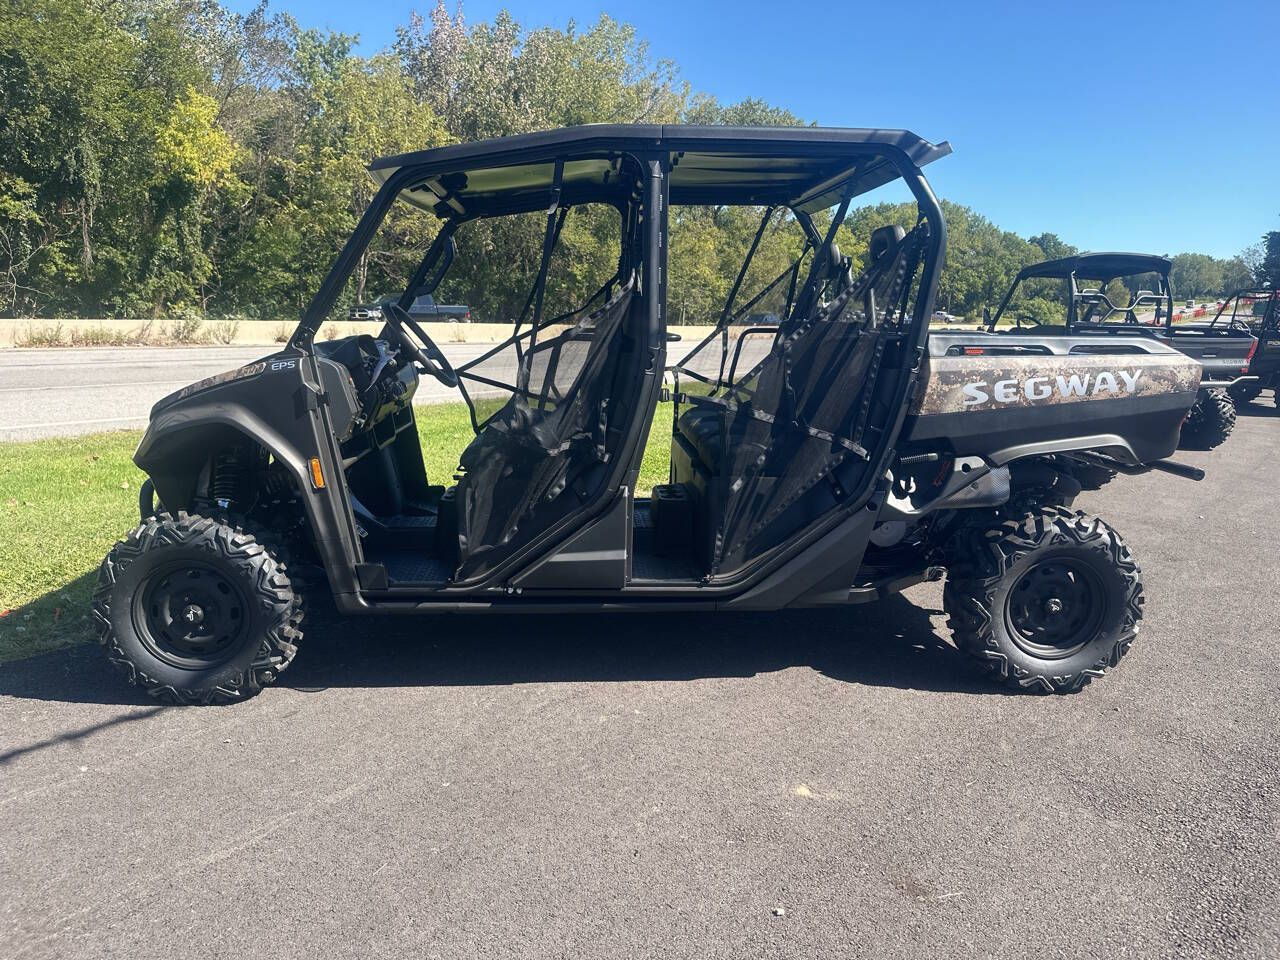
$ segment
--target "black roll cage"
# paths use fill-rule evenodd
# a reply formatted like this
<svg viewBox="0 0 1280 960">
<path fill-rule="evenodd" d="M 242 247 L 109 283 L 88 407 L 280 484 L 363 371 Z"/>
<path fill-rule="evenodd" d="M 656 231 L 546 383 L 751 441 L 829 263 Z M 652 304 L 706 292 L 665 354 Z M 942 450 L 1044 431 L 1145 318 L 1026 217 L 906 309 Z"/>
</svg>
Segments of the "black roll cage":
<svg viewBox="0 0 1280 960">
<path fill-rule="evenodd" d="M 756 333 L 773 333 L 775 328 L 769 326 L 756 326 L 741 330 L 737 345 L 730 361 L 728 347 L 729 327 L 747 314 L 749 310 L 767 296 L 784 280 L 789 283 L 784 308 L 784 315 L 792 310 L 795 303 L 800 270 L 806 256 L 822 247 L 823 238 L 808 214 L 788 207 L 805 234 L 805 243 L 800 253 L 790 265 L 762 287 L 747 301 L 735 310 L 734 305 L 758 248 L 771 220 L 780 206 L 769 206 L 765 210 L 716 323 L 711 326 L 709 333 L 686 352 L 681 364 L 701 351 L 714 339 L 721 338 L 720 366 L 715 381 L 690 369 L 681 369 L 678 363 L 672 369 L 676 377 L 675 386 L 677 396 L 679 391 L 679 378 L 681 374 L 716 387 L 726 382 L 726 361 L 728 361 L 727 381 L 733 379 L 741 349 L 747 337 Z"/>
<path fill-rule="evenodd" d="M 795 198 L 794 211 L 816 249 L 818 237 L 804 207 L 842 201 L 846 209 L 853 196 L 900 178 L 915 196 L 923 216 L 933 222 L 935 236 L 945 247 L 945 224 L 940 208 L 919 167 L 950 152 L 949 144 L 932 145 L 904 131 L 854 130 L 824 130 L 820 128 L 634 127 L 606 125 L 503 138 L 492 141 L 441 148 L 377 160 L 369 167 L 383 182 L 305 310 L 289 346 L 310 353 L 315 336 L 395 200 L 411 192 L 421 193 L 423 183 L 449 180 L 460 169 L 476 171 L 511 165 L 555 164 L 557 183 L 568 160 L 629 158 L 644 166 L 658 161 L 666 180 L 690 150 L 713 150 L 719 155 L 844 158 L 847 168 Z M 466 220 L 537 210 L 547 202 L 546 194 L 514 197 L 498 206 L 494 201 L 468 209 L 459 204 L 452 189 L 430 207 L 442 221 L 440 246 L 433 242 L 399 303 L 406 308 L 413 298 L 438 284 L 454 255 L 448 238 Z M 566 207 L 594 201 L 618 204 L 616 190 L 573 188 L 557 188 L 556 203 Z M 699 200 L 699 187 L 690 187 L 673 203 L 715 202 L 715 187 L 704 188 L 709 199 Z M 662 254 L 666 220 L 659 232 L 647 239 L 646 260 Z M 764 205 L 771 201 L 742 196 L 731 202 Z M 436 259 L 447 257 L 442 269 L 431 277 Z M 643 203 L 643 196 L 631 196 L 627 205 Z M 934 268 L 930 293 L 936 292 L 937 272 Z"/>
<path fill-rule="evenodd" d="M 988 330 L 994 330 L 1011 303 L 1015 293 L 1026 279 L 1062 279 L 1067 300 L 1066 326 L 1068 330 L 1084 325 L 1102 325 L 1114 314 L 1123 314 L 1125 325 L 1138 325 L 1136 310 L 1139 306 L 1155 304 L 1158 318 L 1163 304 L 1164 324 L 1167 330 L 1172 328 L 1174 299 L 1170 279 L 1171 265 L 1167 258 L 1151 255 L 1084 254 L 1030 265 L 1020 270 L 995 311 L 984 323 Z M 1105 289 L 1114 279 L 1154 272 L 1157 278 L 1157 290 L 1139 290 L 1130 295 L 1129 302 L 1123 306 L 1115 305 L 1106 294 Z M 1106 264 L 1106 268 L 1095 274 L 1089 272 L 1091 263 Z M 1100 306 L 1106 309 L 1101 318 L 1094 319 L 1093 312 Z M 1112 263 L 1119 259 L 1126 264 L 1120 273 Z M 1082 281 L 1097 281 L 1097 286 L 1080 287 Z M 1015 317 L 1015 328 L 1021 329 L 1021 317 Z M 1079 308 L 1081 304 L 1088 306 L 1082 318 Z"/>
<path fill-rule="evenodd" d="M 1257 322 L 1259 331 L 1273 330 L 1280 333 L 1280 288 L 1270 288 L 1256 287 L 1238 290 L 1230 294 L 1224 301 L 1209 324 L 1210 328 L 1216 327 L 1218 323 L 1224 316 L 1228 304 L 1232 307 L 1231 313 L 1227 320 L 1228 328 L 1252 331 L 1253 327 L 1250 321 L 1256 314 L 1250 313 L 1247 318 L 1239 315 L 1239 304 L 1243 298 L 1251 301 L 1263 300 L 1267 302 L 1263 313 Z"/>
<path fill-rule="evenodd" d="M 454 194 L 459 169 L 475 172 L 494 168 L 626 155 L 637 161 L 643 173 L 638 189 L 620 202 L 634 220 L 640 255 L 635 335 L 645 347 L 647 371 L 660 374 L 665 362 L 667 216 L 670 204 L 791 205 L 799 214 L 837 204 L 901 178 L 915 199 L 921 220 L 929 223 L 921 250 L 922 263 L 908 330 L 904 330 L 901 393 L 882 425 L 885 441 L 868 453 L 869 476 L 882 476 L 897 451 L 890 438 L 898 436 L 909 413 L 909 398 L 917 380 L 946 249 L 947 231 L 943 210 L 919 168 L 951 152 L 948 144 L 933 145 L 904 131 L 797 128 L 590 127 L 443 148 L 376 162 L 372 168 L 382 183 L 300 319 L 288 346 L 309 359 L 307 376 L 318 383 L 314 338 L 396 199 L 433 178 L 453 184 L 431 209 L 446 222 L 413 276 L 428 284 L 441 275 L 435 262 L 452 258 L 452 232 L 466 220 L 547 208 L 547 193 L 538 192 L 466 206 Z M 835 173 L 807 186 L 801 196 L 791 197 L 752 184 L 742 186 L 733 172 L 707 188 L 689 180 L 698 165 L 685 163 L 679 191 L 671 179 L 689 150 L 702 157 L 761 158 L 783 168 L 795 158 L 821 161 Z M 720 582 L 701 586 L 704 597 L 731 596 L 764 584 L 767 576 L 823 539 L 868 505 L 877 489 L 873 482 L 833 512 Z M 481 589 L 529 561 L 550 543 L 597 520 L 611 504 L 603 497 L 547 530 L 533 545 L 507 559 L 480 582 L 449 588 L 451 593 Z M 648 418 L 636 416 L 602 487 L 612 489 L 639 471 L 639 453 L 648 430 Z M 325 566 L 345 560 L 345 570 L 329 570 L 344 583 L 362 562 L 357 537 L 349 528 L 342 537 L 342 556 L 329 556 Z M 619 202 L 617 193 L 565 183 L 559 201 L 565 206 L 593 202 Z M 351 520 L 339 483 L 325 488 L 336 517 Z M 661 375 L 650 378 L 649 408 L 658 401 Z M 334 444 L 325 404 L 313 407 Z M 341 462 L 336 446 L 323 454 L 326 463 Z M 811 222 L 805 229 L 812 244 L 816 233 Z M 422 344 L 434 347 L 423 331 Z M 421 193 L 412 201 L 423 207 Z"/>
<path fill-rule="evenodd" d="M 400 311 L 384 313 L 384 329 L 407 326 L 431 358 L 440 359 L 444 354 L 407 310 L 418 297 L 433 293 L 444 279 L 456 255 L 455 233 L 468 221 L 513 213 L 529 213 L 541 206 L 536 200 L 515 205 L 504 213 L 484 212 L 471 216 L 458 213 L 443 200 L 435 209 L 442 225 L 397 301 Z M 316 331 L 341 292 L 355 265 L 374 238 L 378 227 L 403 188 L 396 183 L 416 177 L 396 175 L 383 184 L 315 295 L 290 341 L 290 346 L 310 353 Z M 535 345 L 542 318 L 544 297 L 551 258 L 571 205 L 561 203 L 565 157 L 554 157 L 554 175 L 546 202 L 546 224 L 539 270 L 510 338 L 458 368 L 464 373 L 511 344 L 519 358 Z M 599 198 L 618 210 L 622 227 L 622 245 L 617 272 L 583 304 L 548 321 L 552 323 L 581 312 L 623 280 L 629 264 L 633 265 L 634 230 L 638 225 L 634 213 L 638 196 L 633 193 L 629 203 Z M 473 427 L 478 432 L 482 424 L 477 420 L 475 406 L 461 381 L 458 386 L 469 408 Z M 637 158 L 623 155 L 619 160 L 634 164 L 636 181 L 644 179 L 643 165 Z M 467 372 L 469 378 L 501 387 L 510 386 Z M 522 342 L 521 328 L 528 321 L 527 344 Z M 525 390 L 528 384 L 516 384 L 517 390 Z"/>
</svg>

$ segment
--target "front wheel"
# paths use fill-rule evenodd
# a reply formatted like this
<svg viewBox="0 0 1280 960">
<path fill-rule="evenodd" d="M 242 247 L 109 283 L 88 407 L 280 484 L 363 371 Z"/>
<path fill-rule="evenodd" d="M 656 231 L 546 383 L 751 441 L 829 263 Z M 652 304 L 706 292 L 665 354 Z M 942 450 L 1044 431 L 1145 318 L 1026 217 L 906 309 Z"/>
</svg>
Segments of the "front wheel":
<svg viewBox="0 0 1280 960">
<path fill-rule="evenodd" d="M 954 544 L 943 599 L 956 645 L 994 678 L 1015 689 L 1047 693 L 1074 693 L 1118 663 L 1128 651 L 1138 631 L 1144 599 L 1139 568 L 1118 534 L 1101 520 L 1061 508 L 1050 507 L 985 529 L 963 532 Z"/>
<path fill-rule="evenodd" d="M 282 560 L 243 524 L 182 513 L 150 515 L 111 550 L 102 563 L 92 604 L 99 638 L 112 664 L 131 682 L 157 698 L 174 703 L 230 703 L 255 695 L 293 661 L 300 636 L 301 600 Z"/>
</svg>

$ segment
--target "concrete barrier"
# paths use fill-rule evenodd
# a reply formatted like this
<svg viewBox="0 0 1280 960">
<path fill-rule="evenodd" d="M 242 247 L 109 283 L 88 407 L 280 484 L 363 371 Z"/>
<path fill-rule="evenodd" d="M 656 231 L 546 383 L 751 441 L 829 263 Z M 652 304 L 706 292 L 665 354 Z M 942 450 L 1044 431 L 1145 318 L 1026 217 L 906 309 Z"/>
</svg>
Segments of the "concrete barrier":
<svg viewBox="0 0 1280 960">
<path fill-rule="evenodd" d="M 54 319 L 0 319 L 0 347 L 33 346 L 115 346 L 185 344 L 228 345 L 268 345 L 285 343 L 297 323 L 262 321 L 205 321 L 195 331 L 184 330 L 172 320 Z M 423 325 L 429 336 L 442 346 L 449 343 L 500 343 L 511 334 L 511 326 L 507 324 L 430 322 Z M 382 327 L 381 321 L 331 321 L 320 330 L 321 339 L 333 339 L 358 334 L 376 335 Z M 681 335 L 686 350 L 710 333 L 710 326 L 672 326 L 669 331 Z"/>
</svg>

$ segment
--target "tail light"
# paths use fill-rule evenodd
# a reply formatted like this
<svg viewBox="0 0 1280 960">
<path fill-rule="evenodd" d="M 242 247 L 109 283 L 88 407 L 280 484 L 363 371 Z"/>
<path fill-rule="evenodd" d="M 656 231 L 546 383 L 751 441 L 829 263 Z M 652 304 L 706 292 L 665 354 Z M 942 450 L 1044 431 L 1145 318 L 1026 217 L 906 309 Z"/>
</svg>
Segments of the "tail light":
<svg viewBox="0 0 1280 960">
<path fill-rule="evenodd" d="M 1249 365 L 1255 354 L 1259 343 L 1258 339 L 1254 338 L 1250 346 L 1241 372 L 1247 372 Z"/>
</svg>

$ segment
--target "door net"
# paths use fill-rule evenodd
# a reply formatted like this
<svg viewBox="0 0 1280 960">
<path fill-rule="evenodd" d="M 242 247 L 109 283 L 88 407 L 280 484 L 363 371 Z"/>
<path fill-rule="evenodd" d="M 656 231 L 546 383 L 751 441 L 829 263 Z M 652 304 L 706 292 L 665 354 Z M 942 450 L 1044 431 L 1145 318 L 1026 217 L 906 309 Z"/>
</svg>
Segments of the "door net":
<svg viewBox="0 0 1280 960">
<path fill-rule="evenodd" d="M 846 265 L 832 265 L 825 285 L 832 297 L 823 304 L 820 297 L 771 329 L 726 326 L 711 336 L 676 368 L 678 396 L 690 406 L 677 420 L 676 432 L 684 435 L 708 475 L 705 505 L 711 514 L 710 574 L 722 573 L 740 567 L 765 550 L 790 537 L 871 480 L 868 472 L 895 412 L 876 402 L 881 367 L 901 361 L 900 347 L 909 332 L 913 285 L 920 266 L 928 228 L 924 221 L 905 236 L 899 227 L 873 237 L 872 250 L 878 254 L 857 279 L 850 276 Z M 694 390 L 680 392 L 681 375 L 697 384 Z M 722 371 L 714 379 L 707 375 L 710 368 Z"/>
<path fill-rule="evenodd" d="M 477 425 L 477 436 L 459 458 L 464 472 L 458 484 L 460 576 L 465 578 L 484 569 L 487 555 L 513 541 L 519 534 L 523 540 L 548 527 L 563 512 L 553 506 L 567 490 L 577 494 L 572 503 L 584 502 L 590 491 L 577 485 L 594 466 L 609 462 L 609 396 L 619 353 L 619 336 L 638 287 L 634 277 L 621 284 L 600 308 L 580 314 L 570 323 L 564 317 L 530 330 L 457 370 Z M 483 417 L 470 392 L 478 384 L 494 411 Z"/>
</svg>

